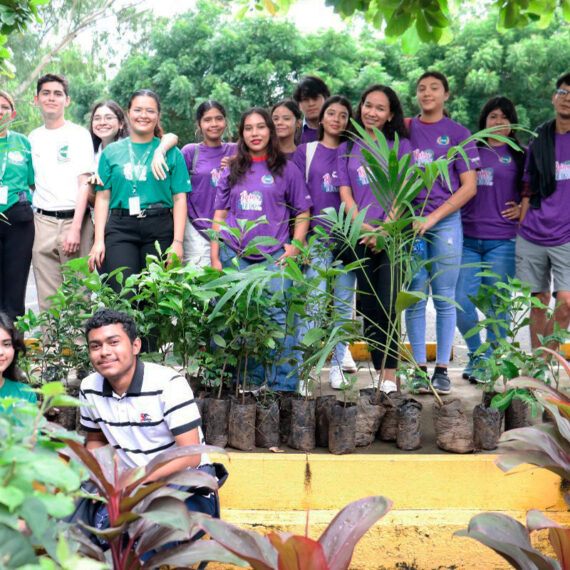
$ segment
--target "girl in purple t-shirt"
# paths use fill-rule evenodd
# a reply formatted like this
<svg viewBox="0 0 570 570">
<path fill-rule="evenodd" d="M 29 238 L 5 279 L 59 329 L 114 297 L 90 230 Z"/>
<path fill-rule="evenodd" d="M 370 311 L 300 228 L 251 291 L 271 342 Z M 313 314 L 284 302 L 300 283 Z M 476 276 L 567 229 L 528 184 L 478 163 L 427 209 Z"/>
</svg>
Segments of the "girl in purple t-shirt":
<svg viewBox="0 0 570 570">
<path fill-rule="evenodd" d="M 341 204 L 339 192 L 337 165 L 337 151 L 339 146 L 347 137 L 346 129 L 352 114 L 352 107 L 348 99 L 340 95 L 334 95 L 324 102 L 318 118 L 317 141 L 303 144 L 298 147 L 293 159 L 301 172 L 305 173 L 305 178 L 313 203 L 311 214 L 310 229 L 314 228 L 318 225 L 327 227 L 325 222 L 317 217 L 325 208 L 333 208 L 338 211 Z M 352 271 L 340 275 L 336 281 L 333 293 L 335 298 L 335 309 L 346 323 L 352 319 L 352 303 L 354 295 L 356 276 Z M 331 241 L 324 239 L 316 244 L 317 253 L 310 263 L 306 274 L 308 280 L 319 275 L 318 268 L 330 268 L 334 260 Z M 335 348 L 329 379 L 333 389 L 340 389 L 345 383 L 342 367 L 347 350 L 346 343 L 338 343 Z M 301 339 L 311 323 L 305 320 L 300 326 L 299 336 Z M 327 288 L 327 284 L 323 279 L 318 288 L 323 291 Z"/>
<path fill-rule="evenodd" d="M 458 155 L 448 169 L 450 185 L 443 179 L 438 179 L 430 190 L 426 189 L 417 196 L 418 214 L 425 217 L 425 221 L 417 223 L 418 236 L 413 252 L 423 260 L 432 259 L 429 271 L 426 264 L 422 265 L 412 280 L 409 290 L 429 292 L 431 286 L 436 313 L 437 352 L 435 369 L 432 379 L 433 387 L 441 394 L 450 393 L 450 383 L 447 371 L 456 323 L 456 311 L 453 303 L 461 259 L 462 245 L 462 233 L 460 208 L 476 194 L 476 169 L 480 165 L 476 145 L 465 146 L 468 162 Z M 412 119 L 409 127 L 415 162 L 421 166 L 447 155 L 450 148 L 460 144 L 471 135 L 467 129 L 444 115 L 444 106 L 449 96 L 449 88 L 446 76 L 436 71 L 428 71 L 421 76 L 416 85 L 417 98 L 421 111 L 420 116 Z M 421 299 L 406 311 L 406 325 L 413 355 L 422 372 L 418 380 L 427 374 L 427 364 L 425 338 L 426 324 L 426 299 Z M 430 391 L 419 382 L 418 387 L 420 391 Z"/>
<path fill-rule="evenodd" d="M 395 304 L 397 285 L 393 282 L 389 259 L 386 251 L 375 251 L 372 238 L 364 238 L 353 252 L 346 251 L 345 262 L 351 262 L 356 258 L 365 260 L 357 271 L 358 289 L 361 293 L 361 305 L 365 323 L 364 332 L 369 341 L 373 363 L 377 376 L 371 386 L 388 393 L 398 389 L 395 376 L 398 359 L 398 338 L 394 332 L 396 323 Z M 364 144 L 357 140 L 354 144 L 344 143 L 338 149 L 338 173 L 341 199 L 347 212 L 353 207 L 353 219 L 362 208 L 367 208 L 366 222 L 362 225 L 363 231 L 370 232 L 389 214 L 377 200 L 369 183 L 366 164 L 361 151 Z M 373 85 L 362 93 L 356 113 L 356 120 L 371 137 L 375 137 L 374 129 L 380 130 L 386 138 L 389 147 L 393 147 L 396 133 L 399 138 L 398 157 L 411 153 L 411 148 L 400 102 L 395 92 L 389 87 L 382 85 Z"/>
<path fill-rule="evenodd" d="M 214 268 L 220 269 L 231 264 L 231 259 L 237 255 L 240 267 L 244 268 L 254 263 L 266 262 L 268 255 L 277 262 L 299 254 L 298 248 L 289 243 L 289 224 L 292 212 L 294 216 L 294 238 L 304 242 L 309 225 L 310 208 L 312 204 L 303 176 L 296 165 L 279 150 L 275 127 L 266 109 L 255 107 L 243 113 L 240 122 L 236 157 L 225 170 L 217 190 L 213 229 L 219 231 L 224 247 L 216 241 L 211 241 L 211 263 Z M 288 357 L 287 362 L 278 365 L 276 373 L 268 376 L 277 380 L 270 387 L 275 390 L 293 391 L 297 388 L 297 377 L 290 373 L 294 367 Z M 239 228 L 239 220 L 257 220 L 264 215 L 268 223 L 261 223 L 237 239 L 220 228 L 220 222 L 224 222 L 231 228 Z M 277 241 L 275 245 L 258 246 L 258 251 L 243 253 L 250 241 L 257 236 L 271 237 Z M 286 329 L 286 315 L 284 310 L 274 308 L 269 316 Z M 289 355 L 295 357 L 292 347 L 296 343 L 290 334 L 284 339 L 283 360 Z M 273 290 L 287 290 L 291 284 L 274 278 L 267 286 Z"/>
<path fill-rule="evenodd" d="M 477 195 L 461 208 L 464 235 L 461 266 L 456 292 L 456 301 L 464 310 L 457 309 L 457 326 L 464 337 L 469 350 L 469 361 L 462 377 L 475 383 L 481 377 L 482 371 L 478 365 L 484 355 L 473 356 L 482 344 L 480 333 L 465 338 L 466 333 L 478 323 L 477 311 L 470 297 L 477 295 L 480 285 L 493 285 L 498 279 L 478 276 L 481 271 L 481 264 L 486 264 L 485 268 L 499 275 L 502 282 L 515 275 L 515 238 L 520 211 L 520 193 L 524 168 L 525 152 L 515 150 L 499 140 L 489 136 L 487 144 L 479 143 L 480 168 L 477 172 Z M 519 123 L 514 104 L 506 97 L 498 96 L 490 99 L 482 109 L 479 121 L 479 130 L 502 126 L 496 134 L 509 138 L 520 145 L 510 125 Z M 485 341 L 492 343 L 496 338 L 493 330 L 488 328 Z"/>
<path fill-rule="evenodd" d="M 200 104 L 196 110 L 196 126 L 204 138 L 200 144 L 193 143 L 183 147 L 182 152 L 191 178 L 192 190 L 187 196 L 188 216 L 185 230 L 183 263 L 191 262 L 199 266 L 210 265 L 210 241 L 204 231 L 210 228 L 214 213 L 214 204 L 217 188 L 223 169 L 231 156 L 235 155 L 236 149 L 235 143 L 226 143 L 221 141 L 227 126 L 225 107 L 216 101 L 210 100 Z"/>
<path fill-rule="evenodd" d="M 273 106 L 271 112 L 271 117 L 275 126 L 280 150 L 286 155 L 288 159 L 292 159 L 296 149 L 302 122 L 302 114 L 296 102 L 291 99 L 284 99 Z"/>
</svg>

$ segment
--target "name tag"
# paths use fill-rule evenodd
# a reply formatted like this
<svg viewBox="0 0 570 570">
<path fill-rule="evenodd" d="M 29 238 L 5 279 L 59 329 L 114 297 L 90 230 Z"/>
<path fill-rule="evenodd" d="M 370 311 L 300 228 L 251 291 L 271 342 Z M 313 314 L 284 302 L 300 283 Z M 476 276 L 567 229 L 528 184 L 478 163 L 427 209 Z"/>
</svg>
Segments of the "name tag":
<svg viewBox="0 0 570 570">
<path fill-rule="evenodd" d="M 141 197 L 136 196 L 134 197 L 130 197 L 129 200 L 129 215 L 134 216 L 134 215 L 138 215 L 141 213 L 140 198 Z"/>
<path fill-rule="evenodd" d="M 0 186 L 0 204 L 4 205 L 8 203 L 8 187 L 6 186 Z"/>
</svg>

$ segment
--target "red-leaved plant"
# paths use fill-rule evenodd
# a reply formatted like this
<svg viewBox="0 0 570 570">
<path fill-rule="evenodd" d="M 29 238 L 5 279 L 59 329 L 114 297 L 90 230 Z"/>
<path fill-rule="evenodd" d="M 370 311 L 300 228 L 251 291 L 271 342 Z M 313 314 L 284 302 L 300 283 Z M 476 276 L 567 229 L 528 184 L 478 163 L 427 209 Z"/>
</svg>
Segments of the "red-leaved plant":
<svg viewBox="0 0 570 570">
<path fill-rule="evenodd" d="M 203 471 L 192 469 L 184 469 L 162 479 L 143 484 L 158 469 L 176 458 L 208 452 L 224 452 L 218 448 L 200 445 L 180 447 L 161 453 L 145 467 L 129 468 L 122 466 L 114 448 L 107 446 L 89 452 L 80 442 L 67 440 L 68 455 L 85 466 L 89 473 L 89 478 L 98 489 L 99 497 L 106 502 L 109 515 L 110 527 L 102 531 L 82 523 L 85 529 L 108 542 L 109 549 L 105 552 L 78 529 L 72 530 L 73 538 L 80 543 L 79 553 L 87 557 L 112 564 L 113 570 L 146 570 L 166 564 L 181 564 L 188 565 L 210 559 L 242 566 L 242 561 L 214 542 L 199 540 L 185 543 L 159 551 L 146 561 L 140 559 L 145 554 L 173 542 L 187 541 L 201 530 L 199 524 L 202 520 L 198 513 L 189 512 L 184 502 L 189 493 L 171 488 L 168 484 L 208 489 L 215 493 L 218 488 L 217 480 Z"/>
<path fill-rule="evenodd" d="M 456 532 L 455 535 L 473 538 L 491 548 L 516 568 L 526 570 L 570 570 L 570 531 L 549 519 L 539 511 L 534 509 L 527 512 L 526 526 L 512 518 L 499 513 L 482 513 L 472 518 L 467 529 Z M 540 404 L 549 412 L 553 422 L 541 425 L 511 430 L 503 434 L 500 441 L 507 445 L 507 451 L 496 460 L 497 465 L 504 471 L 508 471 L 522 464 L 530 464 L 550 470 L 566 481 L 570 480 L 570 399 L 567 394 L 536 379 L 521 377 L 508 382 L 506 388 L 521 388 L 529 390 Z M 549 528 L 549 539 L 558 560 L 548 557 L 532 547 L 530 537 L 531 532 Z M 539 349 L 551 353 L 559 362 L 570 377 L 570 365 L 557 353 L 545 347 Z M 570 494 L 565 494 L 565 500 L 570 508 Z"/>
</svg>

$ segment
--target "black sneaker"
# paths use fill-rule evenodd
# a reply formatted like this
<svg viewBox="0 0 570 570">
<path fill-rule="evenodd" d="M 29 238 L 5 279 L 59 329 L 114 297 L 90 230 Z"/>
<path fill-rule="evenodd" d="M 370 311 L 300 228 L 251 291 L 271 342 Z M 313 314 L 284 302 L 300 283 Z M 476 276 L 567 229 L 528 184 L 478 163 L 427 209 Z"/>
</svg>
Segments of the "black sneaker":
<svg viewBox="0 0 570 570">
<path fill-rule="evenodd" d="M 451 391 L 451 384 L 447 372 L 434 372 L 431 379 L 431 382 L 434 389 L 438 394 L 449 394 Z"/>
<path fill-rule="evenodd" d="M 416 371 L 412 377 L 409 382 L 409 386 L 412 391 L 417 392 L 421 394 L 425 394 L 432 393 L 428 383 L 428 375 L 422 371 Z"/>
</svg>

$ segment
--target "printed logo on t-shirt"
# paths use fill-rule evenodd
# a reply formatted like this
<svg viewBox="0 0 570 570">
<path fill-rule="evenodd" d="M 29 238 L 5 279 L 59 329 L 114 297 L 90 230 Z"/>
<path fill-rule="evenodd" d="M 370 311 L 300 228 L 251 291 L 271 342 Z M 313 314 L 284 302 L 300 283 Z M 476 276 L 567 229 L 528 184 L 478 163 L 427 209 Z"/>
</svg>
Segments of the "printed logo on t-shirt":
<svg viewBox="0 0 570 570">
<path fill-rule="evenodd" d="M 570 180 L 570 161 L 565 161 L 560 163 L 556 160 L 555 167 L 556 175 L 555 177 L 557 181 Z"/>
<path fill-rule="evenodd" d="M 366 170 L 362 165 L 360 166 L 359 166 L 357 170 L 358 182 L 361 185 L 369 185 L 369 181 Z"/>
<path fill-rule="evenodd" d="M 324 192 L 329 193 L 339 193 L 339 187 L 333 184 L 334 180 L 337 178 L 336 173 L 337 172 L 333 172 L 332 175 L 328 173 L 324 173 L 321 187 Z"/>
<path fill-rule="evenodd" d="M 443 146 L 448 146 L 450 143 L 450 137 L 446 135 L 438 137 L 436 141 L 438 145 Z"/>
<path fill-rule="evenodd" d="M 423 150 L 421 149 L 414 149 L 412 155 L 413 153 L 413 158 L 415 163 L 420 167 L 424 165 L 429 164 L 433 162 L 434 155 L 434 151 L 430 149 Z"/>
<path fill-rule="evenodd" d="M 142 423 L 146 423 L 151 422 L 151 416 L 147 413 L 141 413 L 140 416 L 140 422 Z"/>
<path fill-rule="evenodd" d="M 69 153 L 69 145 L 67 144 L 62 144 L 64 145 L 59 145 L 57 149 L 57 161 L 60 162 L 67 162 L 70 160 Z"/>
<path fill-rule="evenodd" d="M 270 185 L 274 184 L 274 178 L 271 174 L 262 176 L 261 180 L 262 184 L 266 185 Z"/>
<path fill-rule="evenodd" d="M 10 151 L 7 158 L 10 163 L 16 165 L 21 165 L 25 163 L 25 157 L 23 153 L 19 151 Z"/>
<path fill-rule="evenodd" d="M 263 203 L 262 192 L 256 191 L 249 193 L 246 189 L 240 193 L 240 199 L 239 206 L 240 210 L 245 211 L 262 211 L 262 201 Z"/>
<path fill-rule="evenodd" d="M 134 166 L 135 177 L 133 177 L 133 172 L 132 165 L 133 164 L 129 163 L 124 165 L 123 169 L 123 173 L 125 178 L 130 181 L 136 180 L 137 181 L 147 181 L 147 166 L 143 164 L 138 164 Z"/>
<path fill-rule="evenodd" d="M 499 158 L 499 162 L 501 162 L 503 164 L 510 164 L 512 161 L 512 157 L 507 155 L 505 156 L 500 156 Z"/>
<path fill-rule="evenodd" d="M 477 171 L 477 186 L 493 186 L 493 177 L 494 173 L 493 168 L 487 168 L 481 169 Z"/>
<path fill-rule="evenodd" d="M 220 179 L 221 177 L 221 170 L 215 168 L 211 170 L 211 174 L 210 185 L 214 187 L 217 187 Z"/>
</svg>

